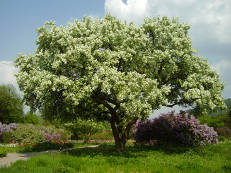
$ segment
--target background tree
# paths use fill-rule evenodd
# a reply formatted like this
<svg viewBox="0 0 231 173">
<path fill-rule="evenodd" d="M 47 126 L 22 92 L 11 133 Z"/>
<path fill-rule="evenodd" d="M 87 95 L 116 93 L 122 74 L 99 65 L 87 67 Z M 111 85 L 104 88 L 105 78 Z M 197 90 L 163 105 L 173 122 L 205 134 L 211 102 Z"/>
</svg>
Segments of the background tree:
<svg viewBox="0 0 231 173">
<path fill-rule="evenodd" d="M 30 111 L 28 112 L 24 115 L 23 120 L 24 123 L 33 124 L 40 124 L 40 120 L 38 116 L 39 115 L 37 115 L 34 113 Z"/>
<path fill-rule="evenodd" d="M 169 20 L 167 17 L 159 18 L 146 19 L 142 25 L 137 26 L 132 23 L 128 24 L 119 20 L 111 15 L 107 15 L 101 19 L 94 19 L 86 17 L 82 21 L 76 20 L 73 24 L 69 24 L 65 27 L 61 26 L 56 26 L 55 22 L 48 22 L 42 27 L 38 29 L 37 47 L 33 55 L 19 55 L 16 60 L 16 65 L 19 69 L 17 76 L 17 81 L 21 90 L 24 91 L 24 97 L 26 104 L 35 109 L 42 109 L 47 106 L 59 108 L 60 105 L 64 105 L 79 116 L 91 116 L 102 117 L 110 122 L 117 150 L 120 151 L 124 149 L 131 128 L 138 119 L 145 119 L 155 110 L 163 106 L 173 107 L 175 105 L 207 105 L 211 108 L 218 106 L 224 106 L 222 92 L 223 84 L 219 82 L 219 77 L 217 73 L 211 69 L 207 61 L 200 57 L 194 55 L 195 51 L 192 47 L 192 43 L 188 33 L 190 26 L 186 24 L 182 24 L 176 19 Z M 91 115 L 89 112 L 95 112 Z"/>
<path fill-rule="evenodd" d="M 0 122 L 7 124 L 10 123 L 17 122 L 21 122 L 23 118 L 23 105 L 22 100 L 20 96 L 17 92 L 13 85 L 1 85 L 0 88 Z"/>
<path fill-rule="evenodd" d="M 208 106 L 206 105 L 202 106 L 203 105 L 192 107 L 192 108 L 187 110 L 186 112 L 188 112 L 188 113 L 193 115 L 198 118 L 199 117 L 208 115 L 211 116 L 225 115 L 229 114 L 230 111 L 229 111 L 231 107 L 231 98 L 229 98 L 224 100 L 225 106 L 226 107 L 216 107 L 213 109 L 212 109 Z"/>
<path fill-rule="evenodd" d="M 83 139 L 84 141 L 84 143 L 88 143 L 91 136 L 98 132 L 102 131 L 104 127 L 102 123 L 96 122 L 95 120 L 91 119 L 86 120 L 78 118 L 76 121 L 68 122 L 70 123 L 65 123 L 64 126 L 65 127 L 70 130 L 73 134 L 74 135 L 78 137 Z"/>
</svg>

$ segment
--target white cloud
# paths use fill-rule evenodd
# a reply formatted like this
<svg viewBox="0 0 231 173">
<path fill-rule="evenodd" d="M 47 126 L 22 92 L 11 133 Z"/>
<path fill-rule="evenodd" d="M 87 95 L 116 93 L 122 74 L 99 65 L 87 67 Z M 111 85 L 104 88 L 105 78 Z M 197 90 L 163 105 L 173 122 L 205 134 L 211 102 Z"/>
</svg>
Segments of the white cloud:
<svg viewBox="0 0 231 173">
<path fill-rule="evenodd" d="M 229 71 L 231 72 L 231 62 L 230 62 L 227 60 L 223 60 L 217 63 L 212 65 L 212 66 L 220 75 L 224 75 L 225 74 Z"/>
<path fill-rule="evenodd" d="M 201 1 L 197 0 L 142 0 L 127 0 L 127 3 L 125 3 L 121 0 L 105 0 L 105 11 L 110 13 L 118 17 L 123 20 L 133 21 L 137 23 L 142 23 L 144 18 L 152 16 L 159 16 L 179 17 L 182 22 L 186 22 L 192 25 L 192 34 L 195 41 L 202 39 L 209 38 L 222 43 L 231 43 L 231 8 L 231 0 L 205 0 Z"/>
<path fill-rule="evenodd" d="M 230 98 L 231 96 L 231 80 L 230 76 L 231 72 L 231 62 L 227 60 L 224 59 L 217 63 L 212 65 L 212 66 L 219 74 L 222 82 L 223 81 L 225 83 L 225 87 L 223 92 L 225 97 L 226 98 Z"/>
<path fill-rule="evenodd" d="M 161 108 L 157 110 L 153 110 L 155 111 L 150 115 L 149 119 L 150 117 L 151 119 L 157 117 L 162 114 L 164 113 L 168 113 L 172 111 L 175 111 L 175 113 L 179 113 L 181 111 L 185 111 L 191 108 L 189 107 L 185 107 L 177 106 L 177 105 L 171 108 L 169 107 L 161 107 Z"/>
<path fill-rule="evenodd" d="M 110 12 L 111 14 L 116 16 L 123 20 L 132 21 L 138 23 L 139 23 L 143 21 L 144 17 L 148 15 L 148 0 L 127 0 L 127 2 L 125 3 L 121 0 L 105 0 L 105 10 L 106 12 Z"/>
<path fill-rule="evenodd" d="M 206 35 L 209 37 L 221 43 L 231 43 L 231 29 L 230 31 L 231 23 L 230 24 L 231 16 L 231 12 L 230 14 L 231 8 L 231 1 L 229 0 L 211 0 L 209 1 L 207 0 L 203 3 L 198 3 L 195 8 L 196 9 L 192 8 L 191 12 L 195 12 L 195 14 L 190 16 L 188 20 L 190 24 L 196 28 L 198 32 L 197 35 L 201 35 L 203 31 L 205 37 Z M 204 33 L 205 29 L 210 32 L 205 32 Z M 201 30 L 198 29 L 201 28 Z"/>
<path fill-rule="evenodd" d="M 14 75 L 17 71 L 17 70 L 14 66 L 14 65 L 12 61 L 0 61 L 0 84 L 13 84 L 17 89 L 18 87 L 15 76 Z"/>
<path fill-rule="evenodd" d="M 15 74 L 17 73 L 17 69 L 14 66 L 13 62 L 11 61 L 0 61 L 0 85 L 3 84 L 12 84 L 14 86 L 21 97 L 23 96 L 23 94 L 19 89 L 16 79 Z M 29 107 L 25 105 L 24 106 L 24 112 L 28 112 L 29 111 Z"/>
</svg>

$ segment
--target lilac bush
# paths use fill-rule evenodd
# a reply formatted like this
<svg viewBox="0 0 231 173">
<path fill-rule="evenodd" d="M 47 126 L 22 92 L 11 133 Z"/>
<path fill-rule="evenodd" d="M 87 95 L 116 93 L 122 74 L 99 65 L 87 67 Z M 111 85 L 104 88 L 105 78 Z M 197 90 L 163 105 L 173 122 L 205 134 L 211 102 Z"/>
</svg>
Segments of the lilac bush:
<svg viewBox="0 0 231 173">
<path fill-rule="evenodd" d="M 17 126 L 16 123 L 11 123 L 7 125 L 8 124 L 2 124 L 0 121 L 0 141 L 3 141 L 2 137 L 3 133 L 8 132 L 10 132 L 12 130 L 16 130 Z"/>
<path fill-rule="evenodd" d="M 201 125 L 198 119 L 193 116 L 186 114 L 181 113 L 179 114 L 174 114 L 174 112 L 170 112 L 166 114 L 162 114 L 158 117 L 152 120 L 138 121 L 136 124 L 134 132 L 134 138 L 136 141 L 136 143 L 150 143 L 156 140 L 160 142 L 180 144 L 186 146 L 193 146 L 211 144 L 215 144 L 218 142 L 217 137 L 218 137 L 217 133 L 213 128 L 206 125 Z"/>
<path fill-rule="evenodd" d="M 0 123 L 0 142 L 11 143 L 9 142 L 18 143 L 34 143 L 53 142 L 64 142 L 69 140 L 71 134 L 67 130 L 60 128 L 59 129 L 52 126 L 45 126 L 29 124 L 17 124 L 13 123 L 8 125 Z"/>
<path fill-rule="evenodd" d="M 67 131 L 63 129 L 59 128 L 59 129 L 52 126 L 44 126 L 28 124 L 21 124 L 20 126 L 19 124 L 18 130 L 17 130 L 12 134 L 18 143 L 26 143 L 30 142 L 33 143 L 52 142 L 64 142 L 69 140 L 70 138 L 70 133 Z"/>
<path fill-rule="evenodd" d="M 56 132 L 52 133 L 45 133 L 44 136 L 46 140 L 46 142 L 53 142 L 62 141 L 61 135 L 56 133 Z"/>
<path fill-rule="evenodd" d="M 0 121 L 0 134 L 1 136 L 3 132 L 10 132 L 10 130 L 15 130 L 17 127 L 16 123 L 11 123 L 7 125 L 8 124 L 2 124 Z"/>
</svg>

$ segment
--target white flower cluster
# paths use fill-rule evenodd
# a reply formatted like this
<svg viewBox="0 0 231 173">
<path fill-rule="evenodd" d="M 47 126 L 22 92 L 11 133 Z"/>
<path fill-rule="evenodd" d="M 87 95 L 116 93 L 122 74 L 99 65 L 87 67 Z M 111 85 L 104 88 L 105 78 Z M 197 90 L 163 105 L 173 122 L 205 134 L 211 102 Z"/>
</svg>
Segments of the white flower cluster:
<svg viewBox="0 0 231 173">
<path fill-rule="evenodd" d="M 100 19 L 85 18 L 81 21 L 76 20 L 73 24 L 70 24 L 65 27 L 59 27 L 53 22 L 48 22 L 42 27 L 38 29 L 37 48 L 34 55 L 19 55 L 15 61 L 19 71 L 16 77 L 21 90 L 24 91 L 24 97 L 28 105 L 33 105 L 39 108 L 56 92 L 61 94 L 65 101 L 72 103 L 73 106 L 77 106 L 81 100 L 92 99 L 92 96 L 103 95 L 107 95 L 114 102 L 107 101 L 111 106 L 115 102 L 120 104 L 119 110 L 124 111 L 127 117 L 143 117 L 148 116 L 151 111 L 169 103 L 174 103 L 181 99 L 185 101 L 189 101 L 193 100 L 193 104 L 207 104 L 211 107 L 223 105 L 223 98 L 221 93 L 224 85 L 220 83 L 218 75 L 210 69 L 208 63 L 201 58 L 194 56 L 195 50 L 191 48 L 192 43 L 188 35 L 189 26 L 185 24 L 180 24 L 178 20 L 171 20 L 166 17 L 160 18 L 146 19 L 144 24 L 139 26 L 124 23 L 109 15 L 105 15 L 107 17 Z"/>
</svg>

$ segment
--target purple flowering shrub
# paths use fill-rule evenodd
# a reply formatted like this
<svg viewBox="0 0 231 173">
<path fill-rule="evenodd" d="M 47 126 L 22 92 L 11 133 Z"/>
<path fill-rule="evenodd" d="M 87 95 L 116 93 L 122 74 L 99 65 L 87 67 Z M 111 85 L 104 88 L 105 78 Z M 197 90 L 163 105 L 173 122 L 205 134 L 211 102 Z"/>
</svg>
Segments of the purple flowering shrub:
<svg viewBox="0 0 231 173">
<path fill-rule="evenodd" d="M 46 126 L 48 127 L 38 125 L 28 124 L 13 124 L 13 123 L 8 125 L 0 123 L 0 142 L 11 143 L 21 143 L 19 144 L 26 143 L 34 143 L 32 144 L 47 142 L 52 142 L 54 143 L 59 142 L 63 142 L 63 143 L 69 140 L 71 135 L 67 130 L 62 129 L 58 129 L 52 126 Z"/>
<path fill-rule="evenodd" d="M 175 144 L 179 144 L 185 146 L 194 146 L 210 144 L 216 144 L 218 141 L 217 136 L 218 138 L 217 132 L 213 128 L 206 125 L 201 125 L 199 120 L 194 117 L 187 114 L 174 114 L 174 111 L 166 114 L 162 114 L 158 117 L 152 120 L 138 121 L 136 124 L 134 131 L 134 138 L 137 143 L 147 143 L 151 144 L 152 142 L 156 140 L 160 142 Z"/>
<path fill-rule="evenodd" d="M 16 130 L 17 127 L 16 123 L 11 123 L 7 125 L 8 124 L 2 124 L 0 121 L 0 142 L 3 142 L 3 134 L 6 133 L 10 133 L 12 130 Z"/>
<path fill-rule="evenodd" d="M 16 123 L 11 123 L 7 125 L 8 124 L 2 124 L 0 121 L 0 134 L 1 136 L 3 132 L 9 132 L 11 130 L 15 130 L 17 127 Z"/>
<path fill-rule="evenodd" d="M 61 139 L 61 135 L 54 132 L 55 133 L 45 133 L 44 136 L 46 140 L 46 142 L 55 142 L 63 140 Z"/>
<path fill-rule="evenodd" d="M 43 130 L 46 143 L 47 142 L 64 142 L 69 140 L 71 136 L 71 133 L 68 131 L 61 128 L 59 128 L 59 129 L 52 126 L 48 127 L 43 127 Z"/>
</svg>

